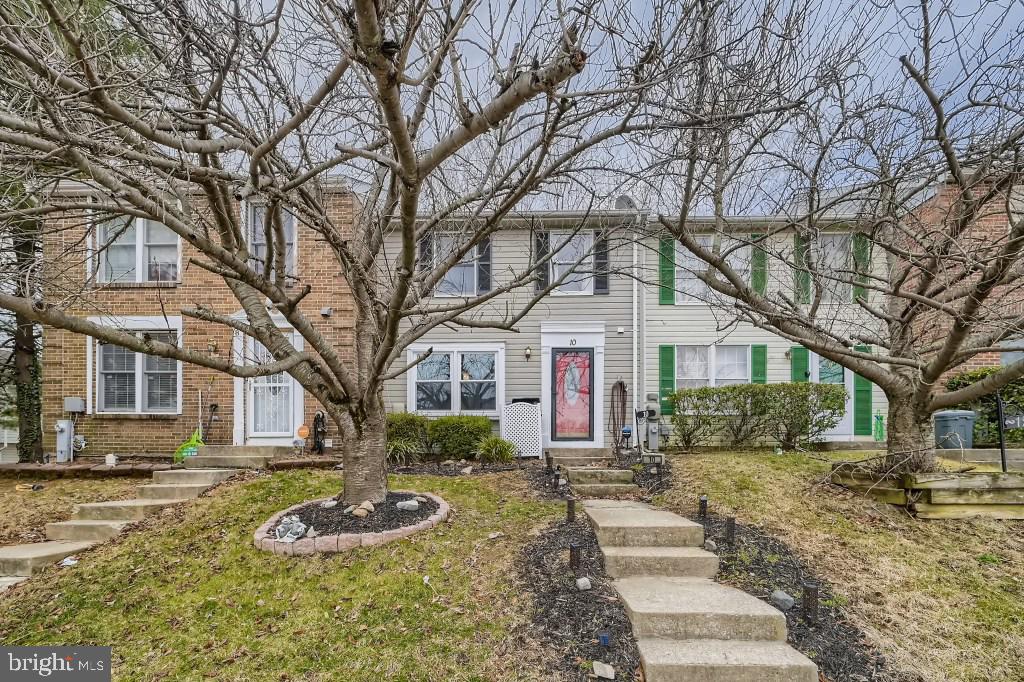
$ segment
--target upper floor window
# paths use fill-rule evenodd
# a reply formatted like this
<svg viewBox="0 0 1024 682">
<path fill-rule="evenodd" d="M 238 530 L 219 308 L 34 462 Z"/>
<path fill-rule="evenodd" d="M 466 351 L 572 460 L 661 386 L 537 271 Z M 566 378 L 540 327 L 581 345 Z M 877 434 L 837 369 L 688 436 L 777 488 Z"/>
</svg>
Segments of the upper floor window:
<svg viewBox="0 0 1024 682">
<path fill-rule="evenodd" d="M 447 297 L 468 297 L 483 294 L 491 290 L 491 241 L 489 237 L 483 237 L 473 245 L 453 264 L 442 274 L 433 292 L 434 296 Z M 446 232 L 430 233 L 420 239 L 419 267 L 423 269 L 433 269 L 441 266 L 450 257 L 465 246 L 468 235 Z"/>
<path fill-rule="evenodd" d="M 820 233 L 813 239 L 800 235 L 796 235 L 795 250 L 796 275 L 795 290 L 797 302 L 805 304 L 810 303 L 814 295 L 812 283 L 816 278 L 821 294 L 821 300 L 828 303 L 851 302 L 854 298 L 855 291 L 859 297 L 864 295 L 863 286 L 852 284 L 854 277 L 855 244 L 854 235 L 850 233 Z M 866 251 L 867 241 L 860 239 L 862 253 L 858 259 L 861 263 L 857 268 L 858 272 L 865 272 L 869 267 Z M 863 275 L 855 275 L 858 282 L 863 281 Z"/>
<path fill-rule="evenodd" d="M 178 282 L 180 252 L 178 235 L 161 223 L 153 220 L 124 216 L 120 216 L 97 223 L 97 278 L 100 282 L 113 283 Z"/>
<path fill-rule="evenodd" d="M 117 413 L 178 413 L 181 381 L 180 363 L 176 360 L 138 353 L 112 344 L 97 343 L 96 363 L 97 399 L 98 412 Z M 154 340 L 169 343 L 176 342 L 177 332 L 148 332 Z"/>
<path fill-rule="evenodd" d="M 553 230 L 534 232 L 534 251 L 536 262 L 548 259 L 539 269 L 536 285 L 537 292 L 545 289 L 553 282 L 559 282 L 551 291 L 557 295 L 588 295 L 609 293 L 610 277 L 608 237 L 601 230 Z"/>
<path fill-rule="evenodd" d="M 675 286 L 676 290 L 675 302 L 687 304 L 711 302 L 719 294 L 710 288 L 697 274 L 708 269 L 709 265 L 681 244 L 677 242 L 676 257 Z M 751 261 L 749 244 L 732 237 L 722 237 L 720 253 L 726 253 L 726 264 L 737 273 L 744 282 L 750 282 Z M 714 247 L 715 234 L 695 235 L 696 240 L 701 248 L 711 252 Z"/>
<path fill-rule="evenodd" d="M 257 203 L 249 203 L 246 208 L 247 218 L 247 235 L 250 258 L 250 265 L 262 273 L 268 254 L 267 240 L 268 232 L 267 220 L 271 215 L 266 205 Z M 296 237 L 296 218 L 292 213 L 284 209 L 279 209 L 278 213 L 281 217 L 285 243 L 285 271 L 288 276 L 295 276 L 297 268 Z M 274 231 L 270 229 L 270 236 L 273 240 Z"/>
</svg>

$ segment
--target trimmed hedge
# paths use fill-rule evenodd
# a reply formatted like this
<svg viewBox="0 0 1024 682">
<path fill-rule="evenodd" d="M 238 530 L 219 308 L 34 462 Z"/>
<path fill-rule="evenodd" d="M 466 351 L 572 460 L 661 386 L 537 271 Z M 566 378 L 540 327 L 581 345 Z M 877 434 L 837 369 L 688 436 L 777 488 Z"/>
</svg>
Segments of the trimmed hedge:
<svg viewBox="0 0 1024 682">
<path fill-rule="evenodd" d="M 448 458 L 463 458 L 468 459 L 474 456 L 481 441 L 492 435 L 492 424 L 490 418 L 483 416 L 465 416 L 460 415 L 440 417 L 429 421 L 427 425 L 427 438 L 433 450 L 443 457 Z"/>
<path fill-rule="evenodd" d="M 999 439 L 996 394 L 992 393 L 972 402 L 958 405 L 956 409 L 973 410 L 977 415 L 973 433 L 975 447 L 997 446 Z M 984 379 L 1003 368 L 996 366 L 966 371 L 951 377 L 946 383 L 946 388 L 951 391 L 960 389 Z M 1024 411 L 1024 379 L 1018 379 L 1000 389 L 1004 402 Z M 1005 435 L 1008 443 L 1019 444 L 1024 442 L 1024 429 L 1007 429 Z"/>
<path fill-rule="evenodd" d="M 730 385 L 716 388 L 705 387 L 679 390 L 669 398 L 674 408 L 672 418 L 674 443 L 686 449 L 713 444 L 718 439 L 723 439 L 729 446 L 736 447 L 775 442 L 786 449 L 793 449 L 819 441 L 824 433 L 838 424 L 845 412 L 847 394 L 844 386 L 804 382 L 796 383 Z"/>
</svg>

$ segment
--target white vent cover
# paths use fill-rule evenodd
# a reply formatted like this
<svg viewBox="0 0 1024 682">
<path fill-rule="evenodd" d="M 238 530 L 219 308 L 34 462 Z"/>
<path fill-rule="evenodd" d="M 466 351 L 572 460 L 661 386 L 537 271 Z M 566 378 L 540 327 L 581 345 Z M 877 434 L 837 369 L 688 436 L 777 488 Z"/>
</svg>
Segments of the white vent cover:
<svg viewBox="0 0 1024 682">
<path fill-rule="evenodd" d="M 541 406 L 522 402 L 508 404 L 504 406 L 504 417 L 502 421 L 501 437 L 516 445 L 520 457 L 534 457 L 539 458 L 543 456 L 542 435 Z"/>
</svg>

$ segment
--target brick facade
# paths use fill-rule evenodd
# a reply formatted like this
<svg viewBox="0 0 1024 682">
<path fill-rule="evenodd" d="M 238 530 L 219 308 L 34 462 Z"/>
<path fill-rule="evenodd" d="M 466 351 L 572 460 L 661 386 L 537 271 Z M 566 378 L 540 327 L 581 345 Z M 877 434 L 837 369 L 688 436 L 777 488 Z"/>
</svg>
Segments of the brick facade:
<svg viewBox="0 0 1024 682">
<path fill-rule="evenodd" d="M 78 416 L 75 429 L 89 442 L 83 455 L 147 453 L 170 454 L 197 427 L 200 390 L 203 396 L 204 422 L 208 419 L 210 403 L 218 404 L 218 418 L 206 435 L 207 444 L 232 444 L 236 379 L 213 370 L 183 363 L 180 414 L 149 414 L 129 415 L 97 413 L 94 399 L 92 413 Z M 182 241 L 181 270 L 178 283 L 160 283 L 101 285 L 86 289 L 83 295 L 68 296 L 70 311 L 83 316 L 106 315 L 113 317 L 180 315 L 180 308 L 201 305 L 227 316 L 236 313 L 241 308 L 220 277 L 189 263 L 197 251 Z M 324 337 L 339 348 L 342 358 L 350 359 L 354 316 L 351 295 L 331 252 L 311 229 L 296 226 L 298 284 L 311 283 L 312 291 L 300 304 L 300 309 Z M 55 421 L 64 417 L 63 399 L 70 396 L 87 398 L 87 347 L 96 347 L 84 336 L 48 327 L 43 328 L 43 417 L 44 451 L 53 452 L 56 446 Z M 88 255 L 85 225 L 67 223 L 47 232 L 44 241 L 44 259 L 59 275 L 48 274 L 48 300 L 55 301 L 60 291 L 81 292 L 87 279 Z M 232 330 L 220 324 L 205 322 L 182 316 L 183 346 L 227 357 L 232 351 Z M 329 215 L 336 225 L 352 225 L 355 198 L 349 191 L 335 189 L 325 199 Z M 310 424 L 319 405 L 307 392 L 304 401 L 304 423 Z M 329 439 L 338 437 L 335 427 L 328 419 Z M 330 317 L 321 317 L 321 308 L 332 308 Z M 95 375 L 91 385 L 96 392 Z"/>
</svg>

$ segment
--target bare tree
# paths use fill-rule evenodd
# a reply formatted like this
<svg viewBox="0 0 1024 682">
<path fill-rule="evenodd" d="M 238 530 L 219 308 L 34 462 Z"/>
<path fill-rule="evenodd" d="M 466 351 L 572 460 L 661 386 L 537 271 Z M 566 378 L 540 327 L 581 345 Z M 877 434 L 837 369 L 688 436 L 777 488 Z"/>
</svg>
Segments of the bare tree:
<svg viewBox="0 0 1024 682">
<path fill-rule="evenodd" d="M 746 57 L 751 67 L 775 74 L 775 83 L 750 108 L 719 110 L 692 92 L 695 71 L 711 57 L 692 36 L 711 21 L 708 1 L 658 0 L 636 13 L 625 0 L 541 1 L 526 4 L 444 0 L 283 0 L 260 7 L 223 0 L 113 0 L 85 6 L 62 0 L 13 0 L 0 7 L 0 77 L 9 88 L 32 95 L 0 105 L 0 162 L 23 170 L 22 182 L 33 189 L 33 207 L 17 213 L 40 218 L 53 230 L 110 215 L 158 219 L 200 255 L 189 264 L 221 276 L 246 318 L 204 306 L 184 307 L 180 314 L 231 328 L 264 344 L 274 361 L 257 367 L 91 321 L 74 310 L 88 308 L 89 292 L 48 285 L 41 300 L 0 292 L 0 306 L 40 323 L 77 332 L 139 352 L 180 360 L 242 377 L 288 372 L 319 401 L 344 435 L 345 501 L 382 500 L 386 492 L 383 382 L 410 369 L 400 360 L 408 346 L 439 325 L 511 328 L 561 281 L 537 286 L 552 254 L 532 257 L 527 267 L 497 277 L 489 291 L 459 299 L 430 297 L 448 272 L 518 212 L 558 198 L 585 208 L 601 200 L 592 187 L 633 182 L 661 151 L 649 144 L 655 131 L 694 129 L 796 107 L 811 88 L 784 47 L 801 37 L 791 13 L 771 1 L 736 18 L 735 31 L 755 34 L 766 51 Z M 286 216 L 293 216 L 322 242 L 352 294 L 355 313 L 351 353 L 332 344 L 300 304 L 319 282 L 287 271 Z M 238 201 L 259 202 L 269 214 L 261 262 L 252 263 Z M 326 209 L 332 178 L 347 177 L 361 197 L 353 222 L 342 221 Z M 424 258 L 417 244 L 440 227 L 459 236 L 448 251 Z M 276 328 L 266 303 L 302 336 L 301 350 Z M 722 61 L 737 61 L 747 42 L 717 46 Z M 95 24 L 116 28 L 116 40 L 96 38 Z M 79 192 L 62 191 L 73 180 Z"/>
<path fill-rule="evenodd" d="M 697 258 L 689 270 L 707 286 L 707 302 L 718 310 L 724 324 L 749 323 L 799 344 L 879 385 L 888 398 L 888 455 L 880 462 L 886 471 L 926 471 L 935 466 L 931 414 L 991 392 L 1024 375 L 1024 362 L 1013 363 L 974 385 L 948 393 L 943 390 L 942 376 L 982 354 L 1021 347 L 1024 318 L 1020 278 L 1024 268 L 1024 198 L 1020 185 L 1024 170 L 1024 42 L 1012 2 L 989 3 L 971 10 L 947 3 L 876 3 L 877 16 L 856 51 L 865 58 L 800 108 L 678 134 L 677 156 L 664 166 L 669 183 L 680 187 L 682 211 L 660 216 L 659 226 Z M 704 92 L 722 110 L 730 110 L 758 84 L 709 64 Z M 895 36 L 907 54 L 886 56 Z M 751 260 L 758 262 L 760 275 L 748 276 Z M 745 214 L 774 216 L 763 220 L 736 218 Z"/>
</svg>

